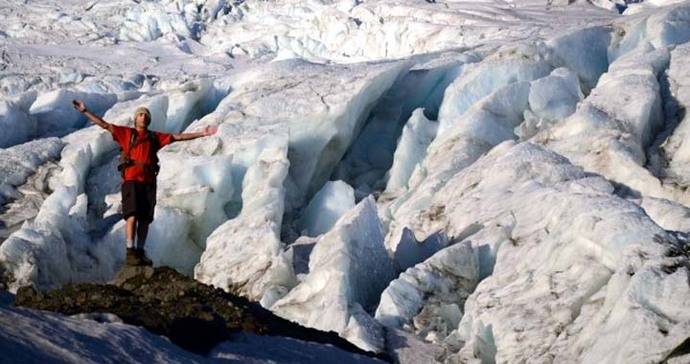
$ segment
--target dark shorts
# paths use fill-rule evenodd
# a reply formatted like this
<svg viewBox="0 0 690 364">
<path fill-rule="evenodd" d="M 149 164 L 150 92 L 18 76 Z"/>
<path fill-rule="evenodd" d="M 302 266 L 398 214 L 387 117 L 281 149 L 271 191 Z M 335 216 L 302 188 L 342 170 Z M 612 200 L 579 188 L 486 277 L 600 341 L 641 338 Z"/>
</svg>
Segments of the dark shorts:
<svg viewBox="0 0 690 364">
<path fill-rule="evenodd" d="M 156 203 L 156 184 L 149 184 L 138 182 L 126 181 L 121 185 L 122 203 L 122 209 L 123 217 L 125 220 L 131 216 L 136 216 L 137 220 L 141 222 L 152 222 Z"/>
</svg>

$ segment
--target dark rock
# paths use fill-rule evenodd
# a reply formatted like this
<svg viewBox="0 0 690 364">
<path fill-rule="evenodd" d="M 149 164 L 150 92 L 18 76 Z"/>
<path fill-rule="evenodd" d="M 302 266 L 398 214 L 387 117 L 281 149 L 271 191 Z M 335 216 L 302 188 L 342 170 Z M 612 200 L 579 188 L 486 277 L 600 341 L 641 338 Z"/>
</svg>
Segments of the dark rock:
<svg viewBox="0 0 690 364">
<path fill-rule="evenodd" d="M 11 273 L 6 270 L 4 266 L 0 263 L 0 291 L 4 291 L 8 290 L 10 285 L 14 280 Z"/>
<path fill-rule="evenodd" d="M 324 332 L 304 327 L 278 317 L 258 304 L 196 281 L 169 268 L 126 267 L 110 285 L 85 284 L 72 285 L 48 292 L 39 292 L 29 287 L 19 288 L 15 300 L 16 305 L 70 315 L 85 313 L 113 313 L 126 323 L 143 327 L 154 333 L 166 336 L 174 343 L 185 349 L 204 355 L 219 343 L 230 339 L 232 333 L 247 332 L 263 335 L 285 336 L 307 341 L 331 344 L 345 350 L 371 356 L 375 356 L 361 350 L 332 332 Z"/>
</svg>

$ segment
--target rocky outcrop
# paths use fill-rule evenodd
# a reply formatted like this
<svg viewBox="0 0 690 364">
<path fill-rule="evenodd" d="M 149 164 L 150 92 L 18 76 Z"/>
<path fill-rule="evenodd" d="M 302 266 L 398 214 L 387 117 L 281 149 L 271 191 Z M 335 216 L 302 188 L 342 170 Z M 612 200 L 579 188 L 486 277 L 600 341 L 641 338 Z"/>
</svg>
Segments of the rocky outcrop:
<svg viewBox="0 0 690 364">
<path fill-rule="evenodd" d="M 8 288 L 10 283 L 14 280 L 12 277 L 11 273 L 9 272 L 0 264 L 0 291 L 6 291 Z"/>
<path fill-rule="evenodd" d="M 222 341 L 232 340 L 232 333 L 245 332 L 263 335 L 284 336 L 312 342 L 328 343 L 349 351 L 367 354 L 333 333 L 305 328 L 274 315 L 257 304 L 196 281 L 169 268 L 126 267 L 110 285 L 86 284 L 70 285 L 58 290 L 41 292 L 29 287 L 19 288 L 14 304 L 30 308 L 57 312 L 68 315 L 84 313 L 113 313 L 129 324 L 141 326 L 154 333 L 166 336 L 174 343 L 187 350 L 204 354 Z"/>
</svg>

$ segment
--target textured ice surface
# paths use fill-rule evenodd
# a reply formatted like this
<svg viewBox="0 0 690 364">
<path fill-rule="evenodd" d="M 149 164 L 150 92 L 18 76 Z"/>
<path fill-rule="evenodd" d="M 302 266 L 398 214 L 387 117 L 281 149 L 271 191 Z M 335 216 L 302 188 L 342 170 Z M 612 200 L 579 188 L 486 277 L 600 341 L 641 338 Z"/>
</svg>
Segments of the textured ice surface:
<svg viewBox="0 0 690 364">
<path fill-rule="evenodd" d="M 393 163 L 389 172 L 389 178 L 386 187 L 386 191 L 394 191 L 407 188 L 409 179 L 417 166 L 421 163 L 426 155 L 426 150 L 429 145 L 436 135 L 438 123 L 428 120 L 424 115 L 424 109 L 416 109 L 404 127 L 394 155 Z"/>
<path fill-rule="evenodd" d="M 520 48 L 504 50 L 506 54 L 482 61 L 460 76 L 447 89 L 439 117 L 439 126 L 438 135 L 428 147 L 426 158 L 414 172 L 408 183 L 409 189 L 386 208 L 385 217 L 391 220 L 386 243 L 388 248 L 395 252 L 405 226 L 416 232 L 418 228 L 398 218 L 413 211 L 429 207 L 429 201 L 443 186 L 452 175 L 471 164 L 495 145 L 503 141 L 517 138 L 514 131 L 523 121 L 523 116 L 529 105 L 530 81 L 549 75 L 551 68 L 548 63 L 540 59 L 540 51 L 530 47 L 524 49 Z M 523 50 L 538 60 L 525 59 L 520 52 L 516 58 L 515 51 Z M 416 236 L 422 240 L 427 236 Z"/>
<path fill-rule="evenodd" d="M 381 327 L 367 312 L 373 311 L 385 286 L 393 279 L 395 273 L 392 262 L 388 256 L 383 244 L 383 230 L 377 215 L 374 199 L 370 197 L 363 200 L 354 208 L 341 217 L 333 228 L 317 240 L 309 259 L 309 272 L 300 283 L 285 296 L 273 304 L 270 309 L 279 315 L 307 326 L 328 331 L 336 331 L 342 336 L 365 350 L 380 351 L 384 349 L 384 339 Z"/>
<path fill-rule="evenodd" d="M 434 259 L 458 249 L 456 259 L 471 259 L 474 251 L 483 280 L 468 298 L 458 330 L 445 338 L 448 347 L 462 348 L 454 359 L 462 361 L 483 357 L 500 362 L 516 360 L 544 360 L 547 356 L 562 362 L 626 362 L 662 359 L 683 340 L 690 321 L 678 304 L 688 300 L 681 297 L 690 293 L 687 286 L 674 290 L 659 289 L 650 295 L 650 288 L 671 285 L 687 273 L 686 267 L 676 266 L 687 257 L 674 257 L 675 240 L 648 218 L 639 207 L 612 195 L 613 187 L 600 177 L 591 176 L 562 157 L 532 144 L 503 143 L 467 169 L 454 175 L 432 199 L 430 207 L 416 212 L 408 220 L 421 236 L 442 228 L 451 236 L 461 235 L 463 227 L 478 223 L 481 229 L 465 239 L 473 249 L 462 251 L 461 245 L 453 245 L 402 275 L 389 289 L 391 299 L 382 300 L 379 317 L 397 325 L 419 312 L 416 325 L 421 324 L 423 332 L 436 331 L 437 338 L 444 339 L 440 325 L 432 320 L 424 322 L 423 315 L 430 311 L 432 317 L 445 318 L 445 324 L 458 317 L 449 314 L 447 304 L 463 302 L 447 294 L 452 291 L 433 287 L 444 283 L 443 279 L 413 279 L 433 265 Z M 631 321 L 645 328 L 636 334 L 624 328 Z M 454 264 L 453 267 L 471 267 L 471 264 Z M 529 320 L 514 320 L 513 317 L 529 317 Z M 460 276 L 474 278 L 471 273 Z M 442 275 L 447 280 L 453 275 Z"/>
<path fill-rule="evenodd" d="M 29 176 L 36 172 L 38 167 L 48 160 L 54 160 L 58 158 L 64 145 L 58 138 L 47 138 L 33 141 L 5 149 L 0 149 L 0 207 L 12 199 L 18 198 L 19 194 L 15 188 L 25 182 Z"/>
<path fill-rule="evenodd" d="M 663 121 L 660 88 L 657 78 L 669 60 L 669 53 L 665 48 L 657 50 L 645 46 L 617 59 L 599 81 L 596 88 L 578 107 L 577 112 L 552 128 L 535 136 L 535 140 L 543 143 L 551 149 L 566 156 L 575 163 L 584 167 L 589 171 L 599 173 L 606 177 L 646 196 L 686 201 L 683 192 L 665 186 L 644 167 L 646 160 L 645 149 L 661 129 Z"/>
<path fill-rule="evenodd" d="M 328 181 L 314 196 L 305 209 L 299 222 L 300 230 L 306 232 L 305 235 L 314 237 L 329 231 L 331 228 L 343 214 L 355 206 L 355 201 L 354 190 L 346 183 L 342 181 Z"/>
<path fill-rule="evenodd" d="M 666 158 L 668 161 L 668 167 L 666 171 L 669 177 L 683 183 L 690 181 L 690 172 L 687 170 L 690 162 L 690 144 L 687 140 L 688 133 L 690 132 L 690 117 L 685 110 L 690 106 L 690 77 L 687 70 L 690 65 L 690 43 L 679 47 L 671 52 L 671 58 L 668 76 L 671 95 L 675 103 L 675 115 L 672 116 L 678 124 L 672 134 L 664 143 L 662 147 Z"/>
<path fill-rule="evenodd" d="M 12 99 L 0 100 L 0 130 L 3 130 L 0 134 L 0 148 L 6 148 L 32 139 L 37 134 L 37 119 L 29 114 L 29 109 L 36 97 L 36 92 L 28 92 Z"/>
<path fill-rule="evenodd" d="M 287 159 L 287 134 L 278 134 L 269 141 L 270 147 L 263 148 L 255 161 L 247 170 L 242 183 L 242 209 L 238 216 L 223 223 L 209 236 L 201 260 L 195 268 L 195 278 L 203 282 L 242 294 L 254 300 L 261 300 L 267 293 L 269 297 L 282 293 L 296 284 L 291 264 L 282 254 L 283 245 L 280 239 L 280 230 L 284 208 L 285 190 L 283 186 L 290 164 Z"/>
<path fill-rule="evenodd" d="M 351 62 L 397 58 L 452 49 L 470 48 L 478 45 L 495 42 L 508 42 L 524 38 L 529 32 L 533 36 L 548 36 L 557 31 L 581 25 L 577 18 L 583 15 L 590 23 L 612 18 L 615 13 L 596 8 L 588 4 L 575 4 L 571 7 L 563 7 L 567 2 L 517 1 L 509 4 L 497 2 L 449 2 L 441 3 L 413 1 L 391 1 L 387 0 L 366 2 L 348 1 L 330 1 L 321 3 L 307 4 L 294 0 L 270 3 L 241 3 L 225 16 L 208 24 L 207 32 L 202 35 L 200 42 L 218 51 L 258 58 L 276 55 L 280 58 L 326 59 L 341 62 Z M 612 9 L 614 3 L 604 0 L 593 2 Z M 234 34 L 231 39 L 222 36 L 227 34 Z M 577 12 L 578 16 L 568 16 Z"/>
<path fill-rule="evenodd" d="M 608 53 L 608 48 L 611 41 L 610 29 L 607 27 L 589 27 L 582 29 L 574 30 L 547 40 L 546 43 L 553 51 L 555 62 L 560 65 L 575 71 L 581 80 L 584 91 L 588 92 L 595 86 L 598 79 L 607 69 L 609 64 Z"/>
<path fill-rule="evenodd" d="M 537 131 L 545 129 L 567 117 L 575 112 L 577 103 L 581 101 L 584 97 L 581 91 L 577 75 L 566 68 L 558 68 L 552 72 L 549 76 L 541 78 L 532 82 L 529 94 L 529 110 L 525 112 L 525 121 L 516 132 L 522 139 L 527 139 L 537 133 Z"/>
<path fill-rule="evenodd" d="M 412 331 L 429 341 L 438 342 L 456 328 L 460 321 L 465 300 L 474 290 L 479 280 L 479 269 L 478 256 L 469 243 L 459 243 L 442 250 L 423 262 L 405 271 L 385 289 L 381 297 L 381 301 L 376 311 L 376 320 L 389 327 L 399 328 L 404 325 L 413 326 Z"/>
<path fill-rule="evenodd" d="M 74 282 L 107 280 L 122 262 L 123 238 L 115 145 L 105 131 L 85 127 L 85 120 L 71 109 L 70 98 L 82 98 L 109 121 L 130 126 L 134 108 L 147 105 L 154 113 L 153 129 L 171 132 L 196 131 L 208 125 L 219 125 L 217 135 L 163 148 L 156 215 L 146 250 L 156 265 L 167 265 L 282 311 L 295 320 L 336 331 L 364 348 L 388 351 L 395 360 L 414 362 L 451 361 L 466 362 L 684 362 L 688 328 L 687 254 L 678 249 L 690 228 L 687 209 L 687 68 L 690 7 L 664 0 L 652 0 L 630 6 L 623 16 L 624 2 L 595 1 L 427 2 L 414 0 L 233 2 L 213 0 L 140 2 L 104 0 L 89 3 L 49 0 L 30 6 L 0 1 L 0 145 L 0 157 L 43 135 L 63 136 L 59 147 L 47 142 L 6 159 L 2 193 L 14 200 L 0 217 L 13 224 L 9 238 L 0 244 L 0 264 L 18 279 L 11 288 L 31 284 L 43 289 Z M 331 200 L 313 196 L 339 179 L 355 189 L 327 195 L 344 197 L 331 216 L 319 207 Z M 348 210 L 353 200 L 372 205 Z M 31 183 L 41 191 L 32 200 Z M 18 211 L 34 202 L 41 208 Z M 228 350 L 219 357 L 237 358 Z"/>
</svg>

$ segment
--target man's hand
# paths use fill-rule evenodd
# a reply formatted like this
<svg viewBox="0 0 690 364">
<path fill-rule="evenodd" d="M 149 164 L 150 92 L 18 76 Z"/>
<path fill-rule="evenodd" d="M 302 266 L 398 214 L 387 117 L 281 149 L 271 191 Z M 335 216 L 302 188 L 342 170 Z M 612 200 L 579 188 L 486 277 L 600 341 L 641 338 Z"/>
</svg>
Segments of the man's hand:
<svg viewBox="0 0 690 364">
<path fill-rule="evenodd" d="M 87 111 L 87 109 L 84 102 L 80 100 L 72 100 L 73 107 L 78 111 L 78 112 L 83 113 Z"/>
<path fill-rule="evenodd" d="M 204 129 L 203 134 L 203 136 L 209 136 L 213 135 L 217 132 L 218 128 L 218 126 L 208 126 Z"/>
<path fill-rule="evenodd" d="M 96 115 L 88 111 L 84 102 L 80 100 L 72 100 L 73 107 L 79 112 L 83 114 L 90 120 L 102 128 L 112 133 L 113 132 L 113 128 L 112 124 L 108 123 L 104 120 Z"/>
<path fill-rule="evenodd" d="M 218 126 L 207 126 L 204 130 L 199 132 L 185 133 L 173 134 L 173 141 L 180 141 L 191 140 L 203 137 L 214 135 L 218 130 Z"/>
</svg>

